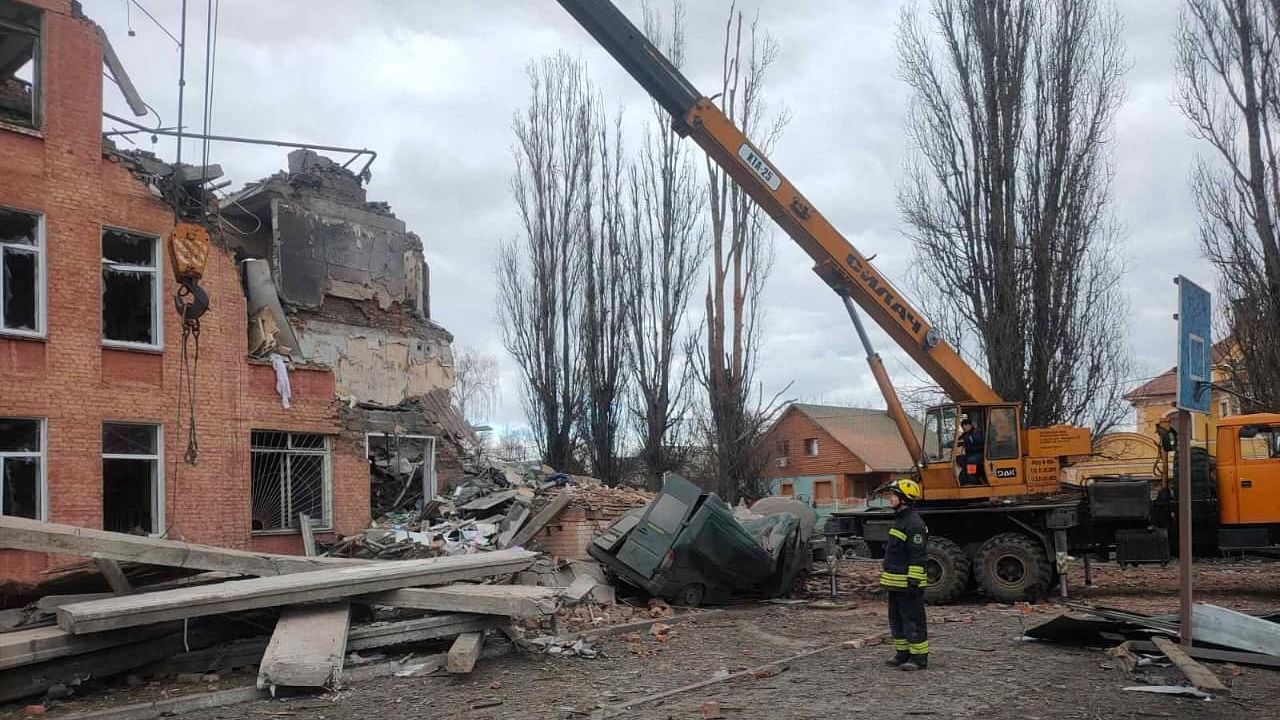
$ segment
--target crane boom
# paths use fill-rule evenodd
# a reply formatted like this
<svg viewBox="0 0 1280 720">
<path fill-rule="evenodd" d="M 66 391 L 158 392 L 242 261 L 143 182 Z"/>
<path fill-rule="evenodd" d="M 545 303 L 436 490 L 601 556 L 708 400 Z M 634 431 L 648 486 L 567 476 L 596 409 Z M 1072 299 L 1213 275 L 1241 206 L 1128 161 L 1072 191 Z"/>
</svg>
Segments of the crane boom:
<svg viewBox="0 0 1280 720">
<path fill-rule="evenodd" d="M 976 373 L 907 300 L 775 167 L 772 163 L 710 99 L 702 95 L 610 0 L 558 0 L 563 7 L 616 59 L 673 118 L 675 130 L 692 139 L 760 205 L 815 262 L 814 270 L 838 293 L 851 298 L 956 402 L 996 403 L 1003 402 L 985 380 Z"/>
</svg>

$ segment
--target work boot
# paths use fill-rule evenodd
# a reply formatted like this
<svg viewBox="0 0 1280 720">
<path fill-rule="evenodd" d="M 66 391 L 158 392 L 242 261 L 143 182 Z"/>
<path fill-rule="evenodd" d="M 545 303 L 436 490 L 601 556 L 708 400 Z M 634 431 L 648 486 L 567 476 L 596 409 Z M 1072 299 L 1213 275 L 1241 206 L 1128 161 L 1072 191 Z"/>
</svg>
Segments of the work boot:
<svg viewBox="0 0 1280 720">
<path fill-rule="evenodd" d="M 904 671 L 914 671 L 927 669 L 928 663 L 928 655 L 910 655 L 907 661 L 898 665 L 898 669 Z"/>
<path fill-rule="evenodd" d="M 894 667 L 899 667 L 910 660 L 910 656 L 909 653 L 900 651 L 892 658 L 884 660 L 887 666 Z"/>
</svg>

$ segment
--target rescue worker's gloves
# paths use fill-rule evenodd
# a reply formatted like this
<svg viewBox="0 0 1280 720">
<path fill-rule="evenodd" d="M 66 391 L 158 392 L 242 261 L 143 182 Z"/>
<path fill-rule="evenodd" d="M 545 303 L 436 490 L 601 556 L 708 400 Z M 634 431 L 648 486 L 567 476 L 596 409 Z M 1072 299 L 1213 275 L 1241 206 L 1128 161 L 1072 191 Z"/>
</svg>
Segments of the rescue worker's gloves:
<svg viewBox="0 0 1280 720">
<path fill-rule="evenodd" d="M 876 494 L 891 492 L 897 495 L 906 503 L 912 503 L 918 501 L 922 498 L 922 490 L 919 483 L 909 478 L 901 478 L 885 484 L 876 489 Z"/>
</svg>

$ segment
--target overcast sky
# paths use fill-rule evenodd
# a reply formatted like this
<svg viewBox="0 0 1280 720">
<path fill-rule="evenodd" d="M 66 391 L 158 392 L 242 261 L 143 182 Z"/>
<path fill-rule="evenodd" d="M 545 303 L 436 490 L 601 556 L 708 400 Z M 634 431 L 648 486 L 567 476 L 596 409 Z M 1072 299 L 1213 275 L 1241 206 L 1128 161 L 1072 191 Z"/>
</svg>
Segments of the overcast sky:
<svg viewBox="0 0 1280 720">
<path fill-rule="evenodd" d="M 527 99 L 526 64 L 560 48 L 584 59 L 608 106 L 622 106 L 634 124 L 650 117 L 647 96 L 553 0 L 473 1 L 222 0 L 217 38 L 212 117 L 213 133 L 376 149 L 368 197 L 387 201 L 422 239 L 430 268 L 432 317 L 455 335 L 455 350 L 470 346 L 498 356 L 503 372 L 503 402 L 494 424 L 523 423 L 516 372 L 502 348 L 495 318 L 493 267 L 498 243 L 520 230 L 508 183 L 513 168 L 511 118 Z M 742 2 L 748 14 L 756 11 L 781 48 L 768 85 L 768 102 L 789 112 L 791 120 L 770 158 L 883 272 L 903 286 L 911 253 L 897 209 L 896 194 L 909 148 L 902 126 L 909 93 L 897 76 L 894 37 L 901 3 L 891 0 Z M 1199 255 L 1188 178 L 1197 147 L 1175 107 L 1171 55 L 1178 3 L 1173 0 L 1120 0 L 1132 69 L 1115 130 L 1115 211 L 1125 231 L 1131 313 L 1131 347 L 1143 377 L 1174 364 L 1174 275 L 1182 273 L 1209 287 L 1214 277 Z M 765 293 L 767 316 L 760 379 L 769 395 L 792 383 L 788 396 L 814 401 L 882 406 L 842 305 L 810 271 L 811 262 L 781 231 L 773 233 L 777 259 Z M 104 27 L 145 100 L 157 110 L 165 126 L 177 123 L 178 52 L 173 40 L 127 0 L 84 0 L 85 12 Z M 707 93 L 718 75 L 726 0 L 688 1 L 686 75 Z M 207 5 L 191 0 L 188 11 L 187 89 L 184 124 L 198 130 L 203 112 Z M 217 143 L 210 154 L 238 185 L 284 168 L 286 149 Z M 897 382 L 916 385 L 919 373 L 877 328 L 874 338 Z M 180 34 L 180 0 L 140 1 L 174 35 Z M 109 82 L 104 94 L 108 111 L 129 116 L 119 92 Z M 172 161 L 174 143 L 136 140 Z M 638 22 L 639 0 L 622 0 L 620 7 Z M 192 142 L 183 149 L 185 159 L 200 149 Z"/>
</svg>

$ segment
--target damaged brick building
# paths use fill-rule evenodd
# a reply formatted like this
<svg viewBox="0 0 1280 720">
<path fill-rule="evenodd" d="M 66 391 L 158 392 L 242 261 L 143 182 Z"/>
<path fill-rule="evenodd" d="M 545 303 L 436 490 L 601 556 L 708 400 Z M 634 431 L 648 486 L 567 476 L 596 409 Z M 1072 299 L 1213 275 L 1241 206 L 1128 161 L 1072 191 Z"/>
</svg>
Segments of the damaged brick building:
<svg viewBox="0 0 1280 720">
<path fill-rule="evenodd" d="M 250 185 L 205 218 L 213 241 L 202 281 L 211 309 L 202 319 L 194 387 L 199 462 L 187 464 L 189 405 L 179 403 L 184 370 L 182 325 L 170 299 L 177 288 L 169 255 L 175 185 L 203 198 L 187 167 L 178 170 L 144 153 L 119 151 L 102 135 L 104 36 L 71 0 L 0 1 L 0 259 L 0 514 L 243 548 L 300 553 L 299 514 L 306 514 L 321 539 L 368 525 L 372 504 L 409 503 L 444 486 L 458 467 L 457 443 L 471 439 L 471 431 L 448 403 L 453 377 L 449 334 L 429 319 L 427 272 L 420 241 L 382 204 L 368 203 L 358 175 L 306 150 L 290 155 L 289 171 Z M 31 579 L 66 559 L 0 550 L 0 580 Z"/>
</svg>

